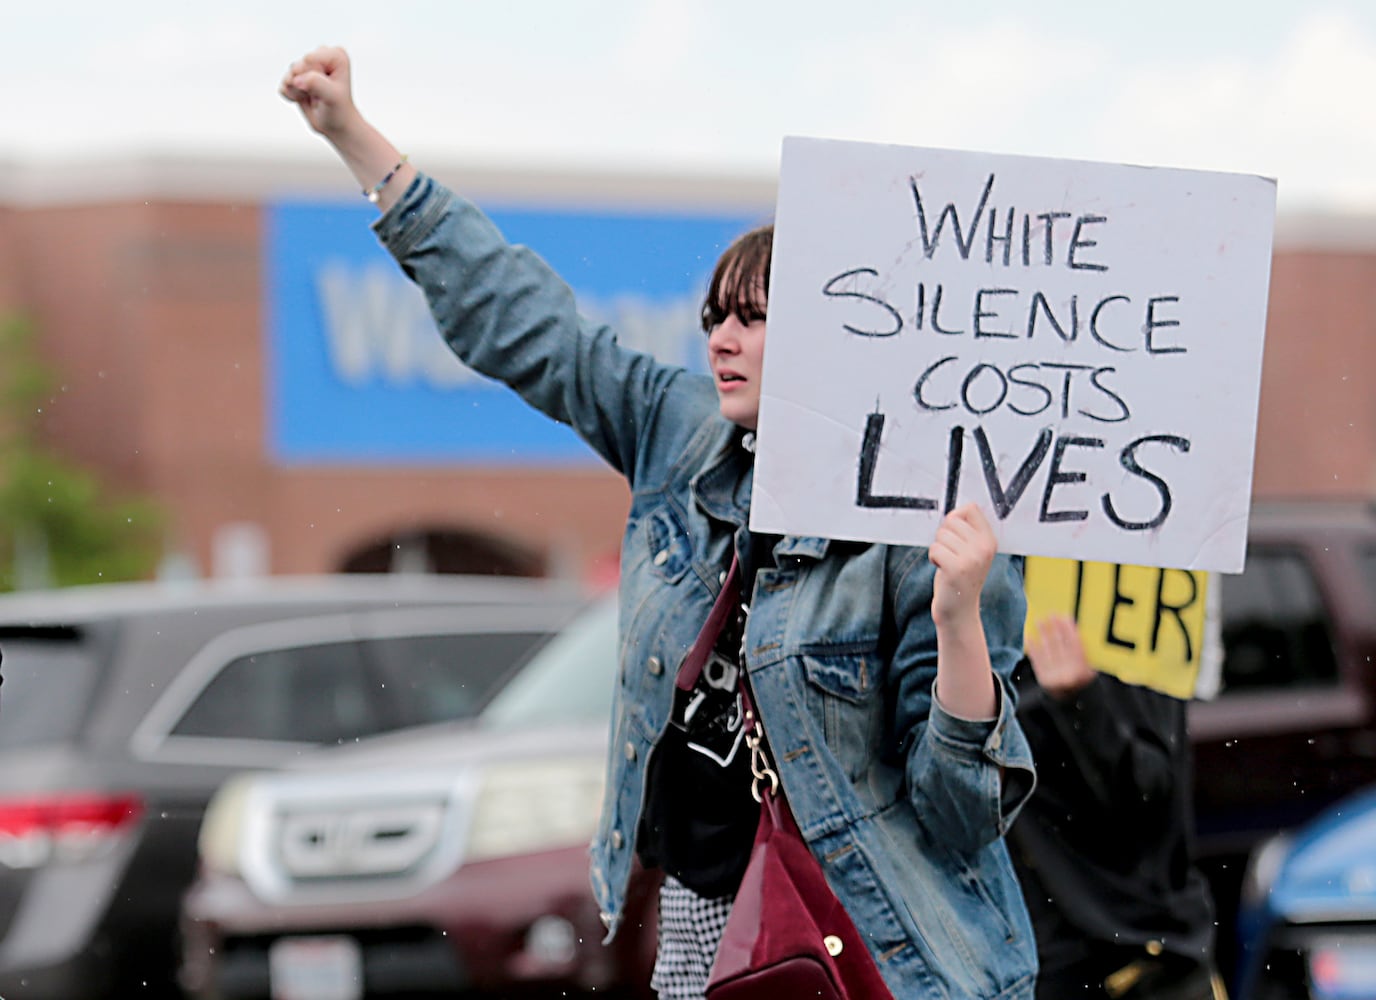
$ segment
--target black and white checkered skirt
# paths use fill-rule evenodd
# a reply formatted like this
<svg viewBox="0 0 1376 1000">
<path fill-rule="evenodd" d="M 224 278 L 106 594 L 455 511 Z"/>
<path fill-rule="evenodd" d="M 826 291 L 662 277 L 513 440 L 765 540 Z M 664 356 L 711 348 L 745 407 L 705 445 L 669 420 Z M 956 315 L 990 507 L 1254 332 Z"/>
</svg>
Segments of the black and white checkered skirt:
<svg viewBox="0 0 1376 1000">
<path fill-rule="evenodd" d="M 702 1000 L 716 951 L 730 913 L 732 898 L 707 899 L 698 895 L 667 874 L 659 892 L 658 947 L 651 985 L 661 1000 Z"/>
</svg>

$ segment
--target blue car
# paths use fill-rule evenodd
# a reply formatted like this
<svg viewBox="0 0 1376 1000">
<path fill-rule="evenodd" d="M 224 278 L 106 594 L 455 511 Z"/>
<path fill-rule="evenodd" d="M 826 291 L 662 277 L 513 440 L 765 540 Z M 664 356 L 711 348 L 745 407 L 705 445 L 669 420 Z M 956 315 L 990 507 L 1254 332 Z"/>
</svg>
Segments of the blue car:
<svg viewBox="0 0 1376 1000">
<path fill-rule="evenodd" d="M 1376 788 L 1370 788 L 1335 805 L 1301 828 L 1270 838 L 1253 855 L 1246 878 L 1238 926 L 1239 966 L 1235 981 L 1237 1000 L 1376 1000 Z"/>
</svg>

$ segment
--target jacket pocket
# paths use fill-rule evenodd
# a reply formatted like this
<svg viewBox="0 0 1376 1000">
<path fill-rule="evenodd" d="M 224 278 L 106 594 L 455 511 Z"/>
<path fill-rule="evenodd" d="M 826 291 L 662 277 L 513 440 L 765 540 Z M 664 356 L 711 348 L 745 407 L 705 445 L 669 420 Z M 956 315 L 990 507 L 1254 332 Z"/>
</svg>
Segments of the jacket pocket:
<svg viewBox="0 0 1376 1000">
<path fill-rule="evenodd" d="M 877 747 L 879 715 L 883 703 L 876 686 L 880 678 L 879 659 L 874 652 L 847 652 L 843 653 L 808 653 L 801 656 L 805 678 L 807 707 L 812 718 L 819 722 L 828 748 L 851 779 L 857 779 L 865 770 Z"/>
<path fill-rule="evenodd" d="M 675 582 L 683 576 L 692 564 L 692 547 L 689 535 L 672 511 L 666 508 L 659 508 L 646 516 L 642 525 L 650 560 L 649 571 L 666 582 Z"/>
</svg>

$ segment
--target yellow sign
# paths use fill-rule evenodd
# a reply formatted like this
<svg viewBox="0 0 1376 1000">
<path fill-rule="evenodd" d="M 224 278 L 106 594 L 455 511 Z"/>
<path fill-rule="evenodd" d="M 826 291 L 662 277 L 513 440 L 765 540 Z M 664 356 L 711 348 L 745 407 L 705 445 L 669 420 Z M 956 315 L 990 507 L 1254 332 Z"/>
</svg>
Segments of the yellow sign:
<svg viewBox="0 0 1376 1000">
<path fill-rule="evenodd" d="M 1213 652 L 1208 636 L 1212 617 L 1206 613 L 1209 578 L 1208 572 L 1032 557 L 1026 558 L 1025 587 L 1028 603 L 1027 632 L 1032 635 L 1038 621 L 1050 614 L 1064 614 L 1076 619 L 1090 664 L 1129 683 L 1147 686 L 1184 700 L 1193 697 L 1198 690 L 1202 666 Z"/>
</svg>

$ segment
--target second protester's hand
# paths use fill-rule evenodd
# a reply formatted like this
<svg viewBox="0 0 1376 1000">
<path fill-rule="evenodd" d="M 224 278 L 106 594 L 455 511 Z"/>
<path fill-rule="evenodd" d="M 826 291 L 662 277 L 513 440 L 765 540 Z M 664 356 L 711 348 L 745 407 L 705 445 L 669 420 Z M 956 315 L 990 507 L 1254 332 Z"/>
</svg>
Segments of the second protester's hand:
<svg viewBox="0 0 1376 1000">
<path fill-rule="evenodd" d="M 1076 622 L 1066 615 L 1051 615 L 1041 620 L 1037 625 L 1035 633 L 1026 643 L 1026 651 L 1039 685 L 1054 699 L 1063 700 L 1074 697 L 1094 679 L 1096 672 L 1088 661 Z"/>
</svg>

